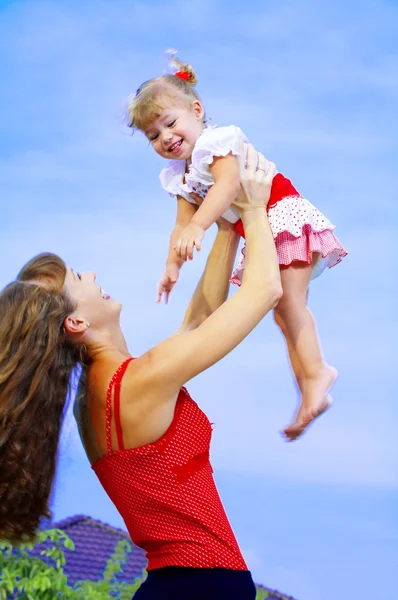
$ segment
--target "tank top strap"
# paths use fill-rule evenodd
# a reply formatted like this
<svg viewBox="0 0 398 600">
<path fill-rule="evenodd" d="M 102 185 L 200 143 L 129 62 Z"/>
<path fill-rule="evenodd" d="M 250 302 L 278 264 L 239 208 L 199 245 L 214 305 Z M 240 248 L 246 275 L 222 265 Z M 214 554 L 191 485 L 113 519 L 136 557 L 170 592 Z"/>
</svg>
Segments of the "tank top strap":
<svg viewBox="0 0 398 600">
<path fill-rule="evenodd" d="M 120 396 L 121 382 L 128 365 L 134 358 L 127 358 L 119 367 L 112 377 L 107 390 L 106 409 L 106 432 L 107 448 L 108 454 L 112 452 L 111 424 L 112 416 L 112 393 L 114 390 L 114 417 L 119 450 L 124 450 L 123 438 L 120 417 Z"/>
</svg>

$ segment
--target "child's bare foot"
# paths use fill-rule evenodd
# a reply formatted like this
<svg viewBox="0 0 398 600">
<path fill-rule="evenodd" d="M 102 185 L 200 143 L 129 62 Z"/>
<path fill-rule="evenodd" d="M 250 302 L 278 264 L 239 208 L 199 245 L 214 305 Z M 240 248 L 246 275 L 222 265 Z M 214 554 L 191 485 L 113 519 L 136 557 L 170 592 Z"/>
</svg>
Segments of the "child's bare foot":
<svg viewBox="0 0 398 600">
<path fill-rule="evenodd" d="M 312 379 L 306 379 L 305 389 L 299 409 L 293 422 L 284 429 L 283 433 L 289 441 L 293 441 L 297 439 L 313 421 L 328 409 L 332 403 L 332 397 L 328 394 L 337 377 L 338 373 L 335 367 L 325 366 L 316 378 Z"/>
</svg>

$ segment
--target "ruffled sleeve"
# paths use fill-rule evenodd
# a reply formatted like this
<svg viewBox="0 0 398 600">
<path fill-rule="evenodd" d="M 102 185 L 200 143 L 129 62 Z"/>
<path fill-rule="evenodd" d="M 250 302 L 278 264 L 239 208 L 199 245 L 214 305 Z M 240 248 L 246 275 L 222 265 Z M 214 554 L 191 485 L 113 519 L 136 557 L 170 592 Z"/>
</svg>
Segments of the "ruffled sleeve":
<svg viewBox="0 0 398 600">
<path fill-rule="evenodd" d="M 241 129 L 233 125 L 224 127 L 210 127 L 204 130 L 196 143 L 192 156 L 192 161 L 186 179 L 188 183 L 199 182 L 203 185 L 210 186 L 215 184 L 209 168 L 215 157 L 223 157 L 231 153 L 236 156 L 239 156 L 240 140 L 248 141 Z"/>
<path fill-rule="evenodd" d="M 161 185 L 165 191 L 167 191 L 171 197 L 181 194 L 181 188 L 184 174 L 185 166 L 185 161 L 169 161 L 167 165 L 162 170 L 160 173 L 159 178 Z"/>
</svg>

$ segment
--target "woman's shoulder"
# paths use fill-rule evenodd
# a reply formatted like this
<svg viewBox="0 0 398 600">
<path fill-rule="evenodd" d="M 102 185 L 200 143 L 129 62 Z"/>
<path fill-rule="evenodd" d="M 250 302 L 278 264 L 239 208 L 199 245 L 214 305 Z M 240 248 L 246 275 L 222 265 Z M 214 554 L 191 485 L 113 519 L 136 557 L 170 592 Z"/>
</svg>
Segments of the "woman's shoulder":
<svg viewBox="0 0 398 600">
<path fill-rule="evenodd" d="M 87 395 L 93 398 L 100 399 L 105 403 L 107 391 L 117 379 L 122 380 L 124 374 L 130 366 L 130 363 L 134 361 L 133 357 L 120 356 L 111 354 L 112 355 L 105 355 L 90 363 L 86 370 L 85 381 L 86 379 L 86 391 Z"/>
<path fill-rule="evenodd" d="M 125 402 L 135 402 L 153 393 L 159 394 L 159 381 L 160 377 L 158 373 L 159 368 L 156 362 L 153 358 L 153 353 L 149 351 L 138 357 L 118 355 L 105 356 L 94 362 L 88 370 L 87 383 L 87 390 L 89 394 L 105 403 L 108 393 L 112 391 L 115 386 L 119 384 L 124 393 L 122 396 Z"/>
</svg>

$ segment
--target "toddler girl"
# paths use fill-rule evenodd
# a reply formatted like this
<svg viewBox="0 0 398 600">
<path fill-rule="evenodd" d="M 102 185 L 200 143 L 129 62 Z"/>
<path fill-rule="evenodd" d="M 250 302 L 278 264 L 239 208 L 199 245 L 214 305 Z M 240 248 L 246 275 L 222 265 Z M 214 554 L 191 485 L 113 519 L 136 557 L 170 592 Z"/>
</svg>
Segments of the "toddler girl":
<svg viewBox="0 0 398 600">
<path fill-rule="evenodd" d="M 171 236 L 166 269 L 158 285 L 158 302 L 165 293 L 166 299 L 177 280 L 182 263 L 193 258 L 193 248 L 199 251 L 206 230 L 221 216 L 235 225 L 236 230 L 244 238 L 244 230 L 237 211 L 231 205 L 238 192 L 240 185 L 238 157 L 241 139 L 247 141 L 241 129 L 233 125 L 225 127 L 207 127 L 204 108 L 195 89 L 197 78 L 191 65 L 185 65 L 173 57 L 176 73 L 162 75 L 143 83 L 129 103 L 129 124 L 132 128 L 143 131 L 157 154 L 170 161 L 160 173 L 160 181 L 164 189 L 177 200 L 176 224 Z M 301 403 L 292 423 L 284 429 L 285 436 L 291 441 L 297 438 L 311 422 L 328 408 L 332 401 L 329 392 L 337 376 L 337 371 L 323 360 L 314 319 L 307 306 L 308 289 L 310 280 L 321 273 L 324 268 L 334 266 L 347 254 L 334 234 L 334 225 L 314 206 L 299 193 L 289 179 L 278 173 L 274 177 L 270 199 L 266 208 L 280 263 L 283 296 L 274 311 L 275 320 L 285 338 L 292 368 L 301 394 Z M 239 286 L 245 265 L 244 247 L 231 281 Z"/>
</svg>

